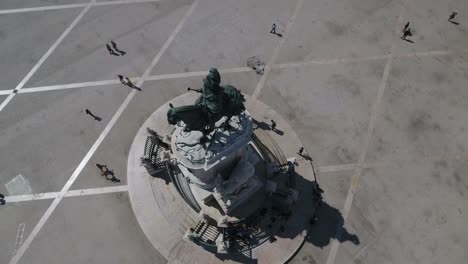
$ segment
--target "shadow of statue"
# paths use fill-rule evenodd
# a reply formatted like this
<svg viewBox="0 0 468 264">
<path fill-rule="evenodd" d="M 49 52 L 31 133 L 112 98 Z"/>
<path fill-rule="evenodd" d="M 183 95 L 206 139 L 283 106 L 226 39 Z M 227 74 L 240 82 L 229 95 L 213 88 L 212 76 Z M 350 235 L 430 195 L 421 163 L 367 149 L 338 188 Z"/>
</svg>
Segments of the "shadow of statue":
<svg viewBox="0 0 468 264">
<path fill-rule="evenodd" d="M 348 241 L 352 242 L 353 244 L 357 245 L 361 242 L 356 234 L 352 234 L 347 231 L 344 226 L 344 221 L 343 217 L 339 211 L 335 208 L 324 202 L 323 201 L 321 205 L 318 209 L 316 214 L 315 223 L 310 227 L 308 235 L 306 241 L 318 247 L 322 248 L 330 243 L 331 239 L 335 239 L 342 243 Z"/>
<path fill-rule="evenodd" d="M 331 240 L 334 239 L 342 243 L 349 241 L 354 244 L 359 245 L 360 241 L 357 235 L 348 232 L 344 226 L 344 219 L 340 211 L 327 203 L 321 197 L 321 195 L 317 196 L 315 190 L 315 182 L 306 179 L 300 175 L 296 174 L 296 188 L 299 192 L 299 199 L 295 205 L 296 215 L 302 215 L 301 219 L 293 217 L 289 220 L 287 231 L 275 234 L 276 236 L 281 237 L 294 238 L 300 232 L 306 229 L 308 230 L 306 240 L 306 242 L 318 247 L 322 248 L 330 244 Z"/>
<path fill-rule="evenodd" d="M 299 192 L 298 199 L 295 204 L 291 205 L 282 204 L 281 198 L 275 198 L 275 195 L 270 195 L 266 200 L 263 208 L 250 217 L 252 223 L 262 230 L 263 237 L 259 238 L 255 243 L 255 239 L 250 241 L 259 246 L 263 243 L 274 243 L 278 239 L 296 239 L 302 235 L 304 236 L 301 245 L 287 262 L 292 260 L 305 243 L 310 243 L 317 247 L 322 248 L 330 244 L 333 239 L 342 243 L 349 241 L 354 244 L 360 244 L 358 236 L 347 231 L 344 227 L 344 219 L 340 211 L 327 203 L 322 198 L 323 191 L 315 181 L 311 181 L 296 173 L 295 174 L 295 184 L 293 187 Z M 241 254 L 232 253 L 227 256 L 217 256 L 221 259 L 236 259 L 244 263 L 255 263 L 256 259 L 252 259 L 245 251 Z"/>
<path fill-rule="evenodd" d="M 213 252 L 217 258 L 223 261 L 236 261 L 242 263 L 258 263 L 258 260 L 253 253 L 256 247 L 260 246 L 264 243 L 276 243 L 276 240 L 281 238 L 293 240 L 297 239 L 301 243 L 286 263 L 293 259 L 305 243 L 309 243 L 317 247 L 321 248 L 325 247 L 331 243 L 333 239 L 342 243 L 348 241 L 356 245 L 361 244 L 358 236 L 349 232 L 344 226 L 344 219 L 340 211 L 323 200 L 322 193 L 324 192 L 316 182 L 305 178 L 301 175 L 293 171 L 294 179 L 292 186 L 287 184 L 286 185 L 297 190 L 298 194 L 297 201 L 291 205 L 285 197 L 272 193 L 265 197 L 262 207 L 257 210 L 240 224 L 230 227 L 233 232 L 225 231 L 230 236 L 236 236 L 234 246 L 230 249 L 228 254 L 222 254 L 216 253 L 216 247 L 210 247 L 208 250 Z M 244 240 L 243 236 L 248 229 L 253 231 L 247 235 L 246 243 L 241 244 L 237 241 Z M 171 182 L 171 177 L 166 177 Z"/>
</svg>

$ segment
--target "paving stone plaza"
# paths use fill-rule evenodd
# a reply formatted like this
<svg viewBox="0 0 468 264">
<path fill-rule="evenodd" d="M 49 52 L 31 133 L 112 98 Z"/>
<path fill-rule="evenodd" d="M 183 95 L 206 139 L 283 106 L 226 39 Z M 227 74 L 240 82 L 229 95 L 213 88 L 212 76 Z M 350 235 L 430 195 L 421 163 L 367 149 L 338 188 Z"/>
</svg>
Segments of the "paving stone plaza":
<svg viewBox="0 0 468 264">
<path fill-rule="evenodd" d="M 6 203 L 0 206 L 0 263 L 27 264 L 97 263 L 101 264 L 220 263 L 285 263 L 330 264 L 445 263 L 464 264 L 468 258 L 468 105 L 468 4 L 465 0 L 349 0 L 0 0 L 0 191 Z M 292 217 L 281 224 L 268 214 L 261 222 L 256 244 L 238 256 L 214 253 L 190 241 L 187 230 L 200 228 L 200 213 L 190 207 L 177 184 L 149 175 L 141 162 L 148 127 L 165 134 L 168 108 L 195 103 L 198 94 L 186 88 L 199 89 L 212 66 L 219 70 L 222 85 L 234 85 L 246 98 L 245 106 L 253 121 L 252 140 L 258 139 L 282 161 L 292 160 L 295 165 L 294 190 L 298 190 L 297 199 L 291 205 Z M 318 208 L 309 191 L 316 181 L 323 190 L 323 200 Z M 408 21 L 411 32 L 404 40 L 402 30 Z M 113 174 L 101 173 L 97 165 L 106 165 Z M 205 195 L 191 188 L 198 202 Z M 262 206 L 249 210 L 261 215 Z M 260 170 L 267 172 L 271 169 L 266 162 Z M 221 204 L 223 211 L 229 210 L 230 203 Z M 271 129 L 271 119 L 277 123 L 276 129 Z M 262 183 L 271 187 L 271 178 Z M 263 205 L 270 211 L 275 205 Z M 223 235 L 213 231 L 216 239 Z M 305 154 L 297 153 L 302 146 Z"/>
</svg>

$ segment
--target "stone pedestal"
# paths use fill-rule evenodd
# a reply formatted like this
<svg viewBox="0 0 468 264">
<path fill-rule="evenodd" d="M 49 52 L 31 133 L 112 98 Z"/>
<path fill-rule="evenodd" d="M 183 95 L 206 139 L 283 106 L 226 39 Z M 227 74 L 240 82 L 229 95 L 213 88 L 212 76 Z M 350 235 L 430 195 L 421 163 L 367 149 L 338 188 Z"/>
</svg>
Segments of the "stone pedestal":
<svg viewBox="0 0 468 264">
<path fill-rule="evenodd" d="M 259 190 L 264 184 L 262 179 L 264 175 L 259 175 L 255 168 L 260 159 L 258 154 L 251 144 L 251 136 L 253 128 L 253 124 L 249 113 L 245 110 L 241 115 L 232 117 L 229 122 L 229 129 L 224 129 L 223 125 L 226 120 L 226 116 L 216 123 L 217 128 L 207 136 L 208 140 L 202 144 L 201 139 L 204 135 L 198 131 L 185 132 L 183 123 L 177 126 L 171 138 L 171 146 L 174 158 L 181 171 L 188 180 L 195 197 L 202 208 L 202 213 L 207 215 L 219 223 L 229 221 L 238 221 L 236 217 L 230 218 L 230 213 L 241 205 Z"/>
<path fill-rule="evenodd" d="M 306 238 L 309 219 L 314 214 L 313 197 L 308 182 L 313 182 L 313 173 L 309 161 L 297 160 L 296 170 L 301 180 L 295 195 L 290 195 L 294 204 L 276 194 L 295 194 L 283 185 L 288 178 L 283 174 L 278 176 L 278 164 L 286 164 L 286 157 L 293 157 L 301 142 L 290 126 L 274 110 L 256 100 L 249 108 L 244 119 L 250 121 L 249 112 L 259 123 L 274 119 L 284 132 L 281 136 L 268 131 L 257 129 L 241 144 L 241 148 L 233 154 L 214 155 L 190 168 L 184 159 L 175 166 L 202 173 L 186 177 L 184 172 L 179 173 L 169 180 L 162 177 L 152 177 L 141 163 L 141 158 L 145 148 L 145 142 L 148 136 L 147 127 L 152 128 L 170 144 L 173 135 L 181 135 L 181 129 L 167 124 L 168 103 L 162 106 L 147 119 L 138 132 L 129 152 L 127 179 L 131 204 L 137 220 L 148 239 L 159 253 L 168 259 L 168 263 L 286 263 L 301 246 Z M 250 233 L 254 238 L 247 248 L 243 248 L 238 242 L 222 239 L 223 230 L 230 230 L 229 222 L 241 221 L 233 225 L 242 226 L 244 221 L 238 219 L 253 220 L 252 215 L 256 218 L 255 230 L 259 232 Z M 231 177 L 217 183 L 217 173 L 202 180 L 194 176 L 203 175 L 204 168 L 219 169 L 224 168 L 230 172 Z M 274 223 L 270 223 L 271 216 L 275 213 L 274 208 L 281 206 L 280 202 L 285 203 L 284 207 L 292 211 L 287 221 L 278 218 Z M 229 212 L 223 216 L 218 209 L 204 205 L 203 198 L 207 198 L 211 193 L 213 201 L 224 201 L 222 197 L 228 197 L 225 208 L 220 210 Z M 174 105 L 184 105 L 192 103 L 198 95 L 194 93 L 187 93 L 171 100 Z M 192 199 L 199 201 L 201 210 L 194 209 L 187 201 Z M 210 243 L 201 246 L 200 242 L 207 242 L 203 237 L 217 232 Z M 236 196 L 240 187 L 243 199 L 228 199 Z M 178 185 L 182 180 L 193 176 L 194 180 Z M 206 219 L 210 215 L 220 214 L 214 218 Z M 212 225 L 212 219 L 216 219 L 217 225 Z M 179 151 L 174 151 L 171 161 Z M 202 232 L 191 232 L 200 228 Z M 247 123 L 246 128 L 253 124 Z M 234 201 L 239 201 L 238 207 Z M 266 208 L 268 212 L 262 214 Z"/>
</svg>

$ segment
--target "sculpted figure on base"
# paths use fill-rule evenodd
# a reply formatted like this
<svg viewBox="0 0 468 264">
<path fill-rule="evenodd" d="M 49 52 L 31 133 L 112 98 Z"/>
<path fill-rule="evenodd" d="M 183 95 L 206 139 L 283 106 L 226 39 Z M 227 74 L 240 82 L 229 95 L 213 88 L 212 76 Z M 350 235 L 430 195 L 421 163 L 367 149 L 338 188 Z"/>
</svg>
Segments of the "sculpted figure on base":
<svg viewBox="0 0 468 264">
<path fill-rule="evenodd" d="M 225 124 L 227 129 L 230 118 L 243 112 L 245 109 L 244 103 L 245 99 L 240 90 L 230 85 L 220 86 L 221 79 L 218 70 L 215 68 L 211 68 L 208 74 L 203 81 L 203 87 L 199 90 L 188 88 L 188 90 L 192 90 L 202 94 L 200 96 L 196 101 L 194 105 L 189 105 L 178 107 L 171 107 L 167 114 L 169 124 L 176 125 L 179 121 L 183 121 L 185 125 L 185 131 L 187 132 L 195 130 L 203 132 L 206 135 L 212 132 L 215 128 L 215 123 L 224 116 L 228 118 Z"/>
</svg>

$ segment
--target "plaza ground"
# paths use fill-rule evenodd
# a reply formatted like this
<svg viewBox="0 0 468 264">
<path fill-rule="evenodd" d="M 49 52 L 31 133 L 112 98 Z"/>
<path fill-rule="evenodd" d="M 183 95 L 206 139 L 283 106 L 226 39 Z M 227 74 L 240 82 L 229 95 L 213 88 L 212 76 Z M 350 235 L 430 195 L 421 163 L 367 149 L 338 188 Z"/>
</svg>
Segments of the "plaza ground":
<svg viewBox="0 0 468 264">
<path fill-rule="evenodd" d="M 217 67 L 221 73 L 222 83 L 234 85 L 247 95 L 275 109 L 295 130 L 315 164 L 326 204 L 307 241 L 291 263 L 359 263 L 465 263 L 468 255 L 468 115 L 468 3 L 464 0 L 350 0 L 174 0 L 87 1 L 83 0 L 2 0 L 0 6 L 0 192 L 6 196 L 7 204 L 0 207 L 0 263 L 45 264 L 78 263 L 164 263 L 168 262 L 150 244 L 135 218 L 127 192 L 127 167 L 128 151 L 138 129 L 157 108 L 185 92 L 187 87 L 199 88 L 208 68 Z M 108 164 L 122 182 L 114 184 L 100 176 L 95 163 Z M 250 56 L 258 56 L 268 65 L 262 76 L 245 66 Z M 141 93 L 120 84 L 116 74 L 128 75 L 141 85 Z M 104 45 L 113 39 L 126 56 L 110 56 Z M 401 29 L 408 20 L 413 32 L 412 43 L 400 39 Z M 458 10 L 457 26 L 447 21 L 452 10 Z M 100 123 L 85 114 L 87 108 L 103 119 Z M 269 33 L 273 22 L 284 38 Z M 359 239 L 353 244 L 348 238 L 353 235 Z"/>
</svg>

